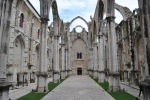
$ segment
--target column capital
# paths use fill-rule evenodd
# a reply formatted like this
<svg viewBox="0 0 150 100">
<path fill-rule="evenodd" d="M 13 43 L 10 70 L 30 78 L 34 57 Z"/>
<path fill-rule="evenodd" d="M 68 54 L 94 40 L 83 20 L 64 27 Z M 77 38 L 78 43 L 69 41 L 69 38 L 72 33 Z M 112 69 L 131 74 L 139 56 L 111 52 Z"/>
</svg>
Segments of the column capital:
<svg viewBox="0 0 150 100">
<path fill-rule="evenodd" d="M 60 44 L 63 48 L 65 45 L 65 43 L 60 43 Z"/>
<path fill-rule="evenodd" d="M 65 49 L 65 51 L 68 51 L 68 49 Z"/>
<path fill-rule="evenodd" d="M 59 35 L 55 35 L 54 38 L 55 39 L 59 39 L 60 36 Z"/>
<path fill-rule="evenodd" d="M 101 34 L 97 35 L 99 38 L 101 38 L 105 35 L 104 34 Z"/>
<path fill-rule="evenodd" d="M 95 42 L 94 45 L 95 46 L 97 46 L 99 44 Z"/>
<path fill-rule="evenodd" d="M 115 21 L 113 20 L 117 17 L 113 16 L 110 16 L 106 17 L 107 22 Z"/>
<path fill-rule="evenodd" d="M 90 51 L 94 50 L 92 49 L 94 48 L 89 48 Z"/>
<path fill-rule="evenodd" d="M 41 19 L 41 23 L 48 23 L 49 19 L 47 18 L 41 18 L 40 21 Z"/>
</svg>

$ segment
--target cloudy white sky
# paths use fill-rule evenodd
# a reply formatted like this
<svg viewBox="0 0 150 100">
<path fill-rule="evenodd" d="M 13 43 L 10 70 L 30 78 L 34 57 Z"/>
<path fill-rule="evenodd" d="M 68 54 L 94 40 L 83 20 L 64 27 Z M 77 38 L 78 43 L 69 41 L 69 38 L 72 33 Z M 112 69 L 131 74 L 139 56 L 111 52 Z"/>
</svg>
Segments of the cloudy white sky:
<svg viewBox="0 0 150 100">
<path fill-rule="evenodd" d="M 90 21 L 90 16 L 93 16 L 95 11 L 97 0 L 57 0 L 58 10 L 60 18 L 64 20 L 64 22 L 68 22 L 70 21 L 77 16 L 80 16 L 84 18 L 88 21 Z M 138 3 L 137 1 L 139 0 L 115 0 L 116 3 L 123 6 L 127 7 L 132 11 L 136 8 L 138 8 Z M 79 25 L 81 25 L 86 28 L 87 28 L 86 24 L 81 20 L 79 19 L 73 22 L 72 27 Z M 39 0 L 30 0 L 30 1 L 37 10 L 39 13 L 40 11 L 40 9 Z M 116 18 L 116 22 L 119 23 L 122 19 L 122 18 L 121 14 L 117 11 L 115 11 Z M 50 10 L 50 19 L 52 22 L 52 13 Z"/>
</svg>

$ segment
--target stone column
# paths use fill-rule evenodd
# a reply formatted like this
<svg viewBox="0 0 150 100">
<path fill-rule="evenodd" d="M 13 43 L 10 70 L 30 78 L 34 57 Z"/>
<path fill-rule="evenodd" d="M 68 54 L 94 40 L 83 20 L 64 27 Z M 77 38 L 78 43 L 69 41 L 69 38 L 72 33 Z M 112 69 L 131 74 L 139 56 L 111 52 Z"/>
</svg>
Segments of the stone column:
<svg viewBox="0 0 150 100">
<path fill-rule="evenodd" d="M 68 74 L 70 77 L 71 73 L 71 49 L 72 49 L 71 45 L 70 34 L 69 29 L 67 30 L 68 40 Z"/>
<path fill-rule="evenodd" d="M 150 100 L 150 22 L 149 24 L 150 18 L 150 8 L 149 10 L 150 5 L 150 1 L 148 0 L 138 0 L 139 4 L 140 11 L 141 23 L 140 21 L 142 36 L 143 36 L 144 48 L 145 53 L 144 51 L 145 57 L 144 55 L 145 60 L 144 67 L 145 67 L 145 71 L 144 75 L 145 75 L 144 79 L 145 80 L 140 83 L 142 85 L 143 89 L 143 100 Z"/>
<path fill-rule="evenodd" d="M 94 78 L 98 78 L 98 66 L 97 62 L 98 64 L 97 59 L 97 43 L 95 43 L 94 46 L 94 70 L 93 71 L 95 72 L 93 73 L 94 75 L 93 74 Z"/>
<path fill-rule="evenodd" d="M 9 88 L 11 85 L 10 83 L 6 81 L 6 71 L 7 61 L 8 47 L 7 49 L 9 41 L 8 37 L 9 39 L 10 25 L 10 19 L 11 15 L 12 5 L 13 0 L 0 0 L 0 6 L 1 4 L 0 13 L 0 100 L 9 100 Z"/>
<path fill-rule="evenodd" d="M 65 72 L 65 44 L 62 43 L 61 45 L 62 51 L 62 66 L 61 75 L 61 79 L 65 79 L 65 75 L 66 77 Z"/>
<path fill-rule="evenodd" d="M 59 68 L 59 63 L 58 59 L 59 61 L 58 56 L 59 56 L 58 52 L 59 54 L 58 49 L 58 42 L 59 36 L 54 36 L 54 73 L 53 71 L 54 78 L 53 76 L 54 80 L 53 78 L 55 84 L 56 83 L 58 82 L 60 77 L 59 76 L 60 71 Z"/>
<path fill-rule="evenodd" d="M 68 75 L 68 49 L 65 49 L 65 73 L 67 77 Z"/>
<path fill-rule="evenodd" d="M 39 61 L 40 59 L 39 64 L 39 72 L 37 74 L 37 86 L 36 90 L 39 92 L 46 92 L 48 90 L 47 83 L 47 78 L 48 76 L 46 67 L 47 65 L 47 32 L 49 17 L 50 4 L 50 0 L 40 0 L 40 8 L 41 22 L 41 26 L 40 33 L 41 31 L 40 44 L 40 52 Z"/>
<path fill-rule="evenodd" d="M 93 50 L 91 47 L 89 50 L 89 75 L 92 76 L 93 74 L 92 75 L 93 69 L 93 54 L 92 56 L 93 52 L 92 54 Z"/>
<path fill-rule="evenodd" d="M 98 47 L 99 45 L 99 69 L 98 82 L 100 83 L 104 83 L 105 79 L 105 70 L 104 72 L 105 67 L 105 65 L 104 67 L 105 63 L 104 60 L 105 62 L 104 53 L 104 43 L 103 36 L 101 33 L 99 40 Z"/>
<path fill-rule="evenodd" d="M 40 51 L 39 55 L 40 53 L 39 61 L 40 59 L 39 65 L 40 69 L 39 67 L 39 73 L 37 75 L 37 83 L 38 81 L 37 87 L 37 91 L 40 92 L 46 92 L 48 88 L 47 85 L 47 71 L 46 73 L 47 69 L 46 70 L 47 62 L 47 34 L 46 36 L 47 32 L 46 33 L 47 28 L 48 20 L 44 19 L 41 19 L 41 30 L 40 45 Z"/>
<path fill-rule="evenodd" d="M 110 74 L 109 72 L 109 89 L 110 91 L 114 91 L 115 92 L 120 90 L 119 81 L 119 75 L 117 63 L 117 49 L 116 40 L 115 25 L 114 8 L 115 0 L 107 0 L 107 16 L 106 20 L 107 18 L 108 27 L 108 31 L 109 47 L 109 70 Z"/>
</svg>

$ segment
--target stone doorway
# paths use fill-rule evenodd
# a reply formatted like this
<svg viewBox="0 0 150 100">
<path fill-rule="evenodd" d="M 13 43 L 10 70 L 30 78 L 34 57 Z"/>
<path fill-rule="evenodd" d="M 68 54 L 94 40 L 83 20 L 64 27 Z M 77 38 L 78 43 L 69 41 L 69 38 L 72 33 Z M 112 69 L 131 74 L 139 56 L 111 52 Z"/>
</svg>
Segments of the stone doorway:
<svg viewBox="0 0 150 100">
<path fill-rule="evenodd" d="M 82 75 L 82 68 L 77 68 L 77 75 Z"/>
</svg>

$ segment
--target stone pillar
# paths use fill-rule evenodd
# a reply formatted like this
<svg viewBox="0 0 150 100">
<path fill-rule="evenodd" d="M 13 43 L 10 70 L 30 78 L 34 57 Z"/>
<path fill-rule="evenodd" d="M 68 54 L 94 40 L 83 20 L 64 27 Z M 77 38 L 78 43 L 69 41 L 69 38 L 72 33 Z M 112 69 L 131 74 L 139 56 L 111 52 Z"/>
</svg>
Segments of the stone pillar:
<svg viewBox="0 0 150 100">
<path fill-rule="evenodd" d="M 89 75 L 92 76 L 93 76 L 92 71 L 93 73 L 93 52 L 92 54 L 93 50 L 91 47 L 89 50 Z"/>
<path fill-rule="evenodd" d="M 69 29 L 67 30 L 68 40 L 68 48 L 69 46 L 68 51 L 68 74 L 70 77 L 71 73 L 71 49 L 72 49 L 71 45 L 70 34 Z"/>
<path fill-rule="evenodd" d="M 109 89 L 110 91 L 114 91 L 115 92 L 120 90 L 119 79 L 119 75 L 117 63 L 117 49 L 116 40 L 115 25 L 114 8 L 115 0 L 107 0 L 107 16 L 106 20 L 107 18 L 108 27 L 108 31 L 109 47 L 109 70 L 110 74 L 109 72 Z"/>
<path fill-rule="evenodd" d="M 150 22 L 149 24 L 150 18 L 150 8 L 149 10 L 150 5 L 150 1 L 148 0 L 138 0 L 139 4 L 140 12 L 141 21 L 140 19 L 141 30 L 144 42 L 144 49 L 145 53 L 144 51 L 145 57 L 144 55 L 145 61 L 144 67 L 145 69 L 144 76 L 147 76 L 145 77 L 144 78 L 144 82 L 143 80 L 140 84 L 142 85 L 143 89 L 143 100 L 150 100 Z"/>
<path fill-rule="evenodd" d="M 68 75 L 68 49 L 65 49 L 65 73 L 67 77 Z"/>
<path fill-rule="evenodd" d="M 54 80 L 53 78 L 54 83 L 60 82 L 59 81 L 60 75 L 59 77 L 60 72 L 59 68 L 59 64 L 58 59 L 59 61 L 58 56 L 59 56 L 58 52 L 59 54 L 58 49 L 58 42 L 59 36 L 54 36 L 54 73 L 53 71 L 54 78 L 53 76 Z"/>
<path fill-rule="evenodd" d="M 97 55 L 97 43 L 95 43 L 94 46 L 94 68 L 93 72 L 94 71 L 93 73 L 94 75 L 93 74 L 94 78 L 98 78 L 98 68 Z"/>
<path fill-rule="evenodd" d="M 105 62 L 104 53 L 104 44 L 103 35 L 101 34 L 99 39 L 100 43 L 98 43 L 99 49 L 98 48 L 99 52 L 99 69 L 98 82 L 100 83 L 104 83 L 105 79 L 105 70 L 104 72 L 105 66 L 104 67 L 105 63 L 104 60 Z"/>
<path fill-rule="evenodd" d="M 140 83 L 143 88 L 143 92 L 142 90 L 143 94 L 143 100 L 150 100 L 150 76 L 149 76 L 145 78 L 145 80 Z"/>
<path fill-rule="evenodd" d="M 65 44 L 61 44 L 62 52 L 62 66 L 61 75 L 61 79 L 65 79 L 65 75 L 66 77 L 65 72 Z"/>
<path fill-rule="evenodd" d="M 41 19 L 41 30 L 40 45 L 40 54 L 39 52 L 40 56 L 39 58 L 40 60 L 39 65 L 40 69 L 39 67 L 39 73 L 37 75 L 37 83 L 38 81 L 37 87 L 37 91 L 40 92 L 46 92 L 48 88 L 47 85 L 47 71 L 46 73 L 47 69 L 46 70 L 47 62 L 47 35 L 46 37 L 47 31 L 46 33 L 47 28 L 48 20 L 44 19 Z"/>
<path fill-rule="evenodd" d="M 6 72 L 7 60 L 8 50 L 7 52 L 8 48 L 7 49 L 9 41 L 10 24 L 10 19 L 11 15 L 12 7 L 13 0 L 0 0 L 1 9 L 0 10 L 0 100 L 9 100 L 9 88 L 11 85 L 10 83 L 6 81 Z"/>
<path fill-rule="evenodd" d="M 40 58 L 39 65 L 39 72 L 37 74 L 37 86 L 36 90 L 39 92 L 46 92 L 48 90 L 47 83 L 47 78 L 48 76 L 47 71 L 46 67 L 47 69 L 47 31 L 49 18 L 50 4 L 50 0 L 40 0 L 40 10 L 41 22 L 41 26 L 40 33 L 41 31 L 40 44 L 40 53 L 39 60 Z"/>
</svg>

